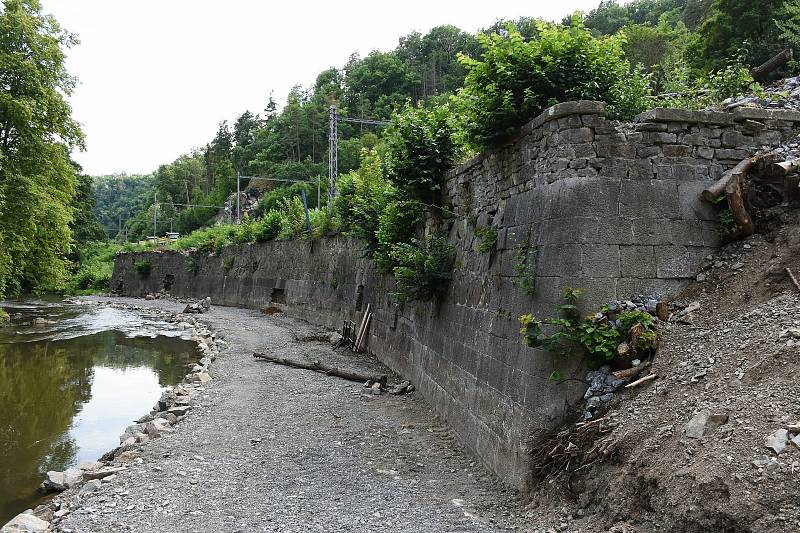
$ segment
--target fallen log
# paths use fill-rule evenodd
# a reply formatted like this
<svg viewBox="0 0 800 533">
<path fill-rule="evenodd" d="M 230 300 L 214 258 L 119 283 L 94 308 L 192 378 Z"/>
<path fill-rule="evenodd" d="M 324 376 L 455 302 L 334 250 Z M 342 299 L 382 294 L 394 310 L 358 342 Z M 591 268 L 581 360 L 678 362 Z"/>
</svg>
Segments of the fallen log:
<svg viewBox="0 0 800 533">
<path fill-rule="evenodd" d="M 753 222 L 746 208 L 744 201 L 743 188 L 744 180 L 743 173 L 735 174 L 725 189 L 727 200 L 731 214 L 738 228 L 741 235 L 746 236 L 752 235 L 755 231 Z"/>
<path fill-rule="evenodd" d="M 650 366 L 650 361 L 641 364 L 635 367 L 630 368 L 613 372 L 612 373 L 613 376 L 619 379 L 629 379 L 633 378 L 637 376 L 646 368 Z"/>
<path fill-rule="evenodd" d="M 755 80 L 760 82 L 765 80 L 769 74 L 780 68 L 793 58 L 793 53 L 792 49 L 785 49 L 774 56 L 762 64 L 752 69 L 751 70 L 751 75 Z"/>
<path fill-rule="evenodd" d="M 793 159 L 781 162 L 774 163 L 766 167 L 765 172 L 769 178 L 781 178 L 793 173 L 800 171 L 800 158 L 796 159 Z"/>
<path fill-rule="evenodd" d="M 751 157 L 743 160 L 732 169 L 724 173 L 722 177 L 716 182 L 702 191 L 702 197 L 707 201 L 713 203 L 724 193 L 727 186 L 738 176 L 744 176 L 750 168 L 760 158 L 756 157 Z"/>
<path fill-rule="evenodd" d="M 300 369 L 304 369 L 342 378 L 351 381 L 362 383 L 369 381 L 380 383 L 382 388 L 385 388 L 388 380 L 387 375 L 380 375 L 376 376 L 363 374 L 326 365 L 318 361 L 309 362 L 292 360 L 274 356 L 264 353 L 253 353 L 253 357 L 273 363 Z"/>
</svg>

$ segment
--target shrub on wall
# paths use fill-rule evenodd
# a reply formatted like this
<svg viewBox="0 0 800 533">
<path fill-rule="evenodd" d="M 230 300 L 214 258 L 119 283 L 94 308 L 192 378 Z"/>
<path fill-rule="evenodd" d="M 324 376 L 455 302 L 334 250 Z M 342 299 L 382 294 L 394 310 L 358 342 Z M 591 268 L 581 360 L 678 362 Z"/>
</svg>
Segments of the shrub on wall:
<svg viewBox="0 0 800 533">
<path fill-rule="evenodd" d="M 455 99 L 466 131 L 468 140 L 478 148 L 502 142 L 513 136 L 521 126 L 555 103 L 576 100 L 602 100 L 628 115 L 639 109 L 625 98 L 638 98 L 642 88 L 641 79 L 630 75 L 630 65 L 624 55 L 622 37 L 595 38 L 575 17 L 569 27 L 543 22 L 537 22 L 537 36 L 527 41 L 511 24 L 507 28 L 507 37 L 496 33 L 477 36 L 484 49 L 481 59 L 474 59 L 462 54 L 459 59 L 468 71 L 464 86 Z"/>
<path fill-rule="evenodd" d="M 452 114 L 448 105 L 442 105 L 431 108 L 407 106 L 404 110 L 394 116 L 384 141 L 386 148 L 385 169 L 387 177 L 393 181 L 402 192 L 425 203 L 438 205 L 440 201 L 440 194 L 445 174 L 452 166 L 455 150 L 450 122 Z"/>
<path fill-rule="evenodd" d="M 408 301 L 415 300 L 426 301 L 445 292 L 452 277 L 452 271 L 454 259 L 454 251 L 445 238 L 440 236 L 432 236 L 422 240 L 412 239 L 411 243 L 401 243 L 394 246 L 391 252 L 391 256 L 396 265 L 393 270 L 396 283 L 396 291 L 393 295 L 400 301 Z"/>
</svg>

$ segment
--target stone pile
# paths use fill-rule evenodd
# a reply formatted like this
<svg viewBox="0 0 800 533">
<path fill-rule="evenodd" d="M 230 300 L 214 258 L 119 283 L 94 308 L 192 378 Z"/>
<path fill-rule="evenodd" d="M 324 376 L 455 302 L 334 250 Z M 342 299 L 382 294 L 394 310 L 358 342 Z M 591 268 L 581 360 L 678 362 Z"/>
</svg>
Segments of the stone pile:
<svg viewBox="0 0 800 533">
<path fill-rule="evenodd" d="M 183 311 L 183 313 L 188 314 L 201 314 L 206 312 L 210 310 L 211 306 L 211 297 L 206 297 L 200 301 L 192 304 L 188 304 Z"/>
<path fill-rule="evenodd" d="M 731 110 L 736 108 L 745 106 L 750 107 L 759 107 L 773 109 L 777 109 L 800 110 L 800 76 L 782 79 L 769 86 L 764 88 L 764 97 L 753 95 L 746 95 L 734 98 L 729 98 L 722 102 L 722 108 L 726 110 Z"/>
<path fill-rule="evenodd" d="M 584 396 L 585 404 L 583 414 L 585 420 L 591 419 L 605 405 L 613 400 L 618 390 L 637 378 L 639 372 L 632 372 L 629 377 L 617 376 L 611 369 L 611 365 L 603 365 L 599 369 L 591 371 L 585 376 L 589 386 Z M 658 314 L 662 300 L 661 295 L 655 294 L 648 296 L 638 296 L 628 300 L 611 302 L 604 307 L 602 312 L 598 312 L 595 316 L 595 320 L 606 320 L 612 325 L 620 327 L 617 317 L 620 313 L 628 311 L 639 311 L 651 314 L 657 322 Z M 642 354 L 641 358 L 631 361 L 632 368 L 641 367 L 643 371 L 646 363 L 643 359 L 645 355 L 651 356 L 655 354 Z"/>
</svg>

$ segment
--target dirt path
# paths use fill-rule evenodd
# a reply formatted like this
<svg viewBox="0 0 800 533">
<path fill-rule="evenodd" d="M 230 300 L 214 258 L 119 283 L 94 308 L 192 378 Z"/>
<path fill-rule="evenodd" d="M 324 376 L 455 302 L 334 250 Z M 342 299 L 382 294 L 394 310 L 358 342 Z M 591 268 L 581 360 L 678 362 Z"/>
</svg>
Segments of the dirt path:
<svg viewBox="0 0 800 533">
<path fill-rule="evenodd" d="M 61 531 L 86 532 L 125 531 L 193 532 L 316 531 L 482 531 L 525 530 L 524 513 L 514 493 L 507 491 L 460 446 L 417 393 L 407 396 L 371 396 L 363 386 L 340 379 L 254 360 L 251 353 L 269 349 L 287 357 L 309 357 L 364 370 L 381 367 L 374 359 L 333 352 L 327 342 L 303 340 L 321 332 L 313 326 L 281 316 L 266 316 L 250 310 L 216 307 L 202 317 L 228 345 L 212 367 L 214 378 L 198 401 L 200 406 L 175 427 L 175 431 L 141 447 L 142 462 L 133 461 L 114 481 L 83 497 L 81 506 L 58 525 Z M 131 303 L 179 312 L 184 304 L 114 298 L 114 302 Z"/>
</svg>

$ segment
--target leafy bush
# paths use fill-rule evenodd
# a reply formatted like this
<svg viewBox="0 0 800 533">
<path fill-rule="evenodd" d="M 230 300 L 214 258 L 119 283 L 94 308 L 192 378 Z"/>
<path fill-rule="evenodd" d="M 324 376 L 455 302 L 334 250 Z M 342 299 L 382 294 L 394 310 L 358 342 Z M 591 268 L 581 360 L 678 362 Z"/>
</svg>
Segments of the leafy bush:
<svg viewBox="0 0 800 533">
<path fill-rule="evenodd" d="M 495 228 L 487 227 L 479 227 L 475 229 L 475 235 L 478 240 L 478 251 L 482 253 L 488 253 L 493 249 L 497 241 L 498 233 Z"/>
<path fill-rule="evenodd" d="M 651 350 L 655 349 L 658 338 L 654 317 L 647 312 L 635 310 L 621 312 L 618 316 L 606 306 L 602 307 L 601 312 L 581 320 L 577 310 L 577 300 L 582 293 L 580 289 L 564 288 L 564 304 L 558 306 L 559 317 L 547 319 L 543 322 L 549 327 L 549 333 L 544 330 L 543 323 L 529 314 L 521 316 L 519 320 L 522 327 L 520 331 L 525 343 L 531 347 L 543 349 L 561 356 L 567 356 L 577 353 L 585 353 L 595 362 L 604 362 L 612 359 L 618 354 L 617 349 L 624 341 L 633 347 L 634 352 Z"/>
<path fill-rule="evenodd" d="M 452 277 L 452 271 L 454 259 L 454 251 L 445 238 L 438 236 L 433 236 L 421 241 L 413 239 L 411 243 L 401 243 L 393 246 L 390 256 L 396 265 L 393 270 L 396 283 L 396 292 L 392 295 L 402 302 L 414 300 L 426 301 L 444 293 Z"/>
<path fill-rule="evenodd" d="M 477 36 L 484 49 L 481 59 L 474 59 L 461 55 L 459 59 L 468 71 L 465 82 L 456 99 L 470 141 L 478 147 L 499 143 L 514 135 L 521 126 L 555 103 L 583 99 L 608 101 L 619 114 L 629 114 L 636 106 L 626 102 L 626 98 L 637 98 L 641 90 L 641 80 L 630 78 L 630 63 L 625 59 L 622 47 L 623 39 L 616 37 L 594 38 L 575 17 L 570 27 L 541 22 L 537 23 L 538 36 L 527 42 L 514 27 L 509 25 L 507 37 L 495 34 Z M 625 84 L 633 84 L 635 88 L 628 88 Z"/>
<path fill-rule="evenodd" d="M 392 272 L 396 265 L 392 259 L 391 252 L 394 245 L 409 242 L 414 234 L 415 227 L 422 217 L 422 210 L 418 202 L 408 201 L 391 201 L 379 216 L 378 227 L 376 234 L 378 248 L 372 253 L 378 270 L 385 273 Z"/>
<path fill-rule="evenodd" d="M 151 263 L 147 260 L 138 260 L 134 262 L 134 267 L 135 269 L 141 277 L 146 277 L 150 275 L 151 269 Z"/>
<path fill-rule="evenodd" d="M 281 211 L 281 228 L 277 238 L 284 240 L 295 238 L 302 236 L 306 229 L 305 210 L 302 201 L 298 196 L 294 196 L 283 201 L 283 207 Z"/>
<path fill-rule="evenodd" d="M 370 254 L 378 248 L 377 233 L 380 216 L 385 211 L 386 207 L 396 196 L 396 190 L 392 183 L 383 176 L 381 161 L 377 150 L 362 151 L 362 163 L 359 169 L 339 177 L 339 195 L 334 206 L 335 222 L 338 228 L 345 234 L 363 239 L 367 242 L 366 250 Z"/>
<path fill-rule="evenodd" d="M 276 239 L 281 230 L 282 222 L 282 216 L 280 211 L 273 209 L 265 214 L 261 219 L 257 220 L 253 223 L 253 236 L 256 242 L 264 242 Z"/>
<path fill-rule="evenodd" d="M 450 110 L 448 105 L 430 108 L 407 106 L 404 110 L 394 116 L 385 138 L 387 153 L 385 160 L 386 175 L 405 193 L 426 203 L 439 205 L 440 201 L 440 193 L 446 171 L 451 168 L 455 150 L 450 123 Z"/>
</svg>

